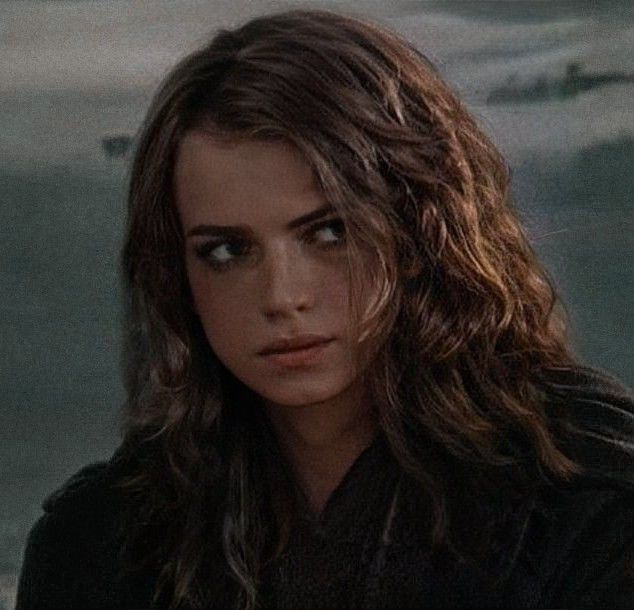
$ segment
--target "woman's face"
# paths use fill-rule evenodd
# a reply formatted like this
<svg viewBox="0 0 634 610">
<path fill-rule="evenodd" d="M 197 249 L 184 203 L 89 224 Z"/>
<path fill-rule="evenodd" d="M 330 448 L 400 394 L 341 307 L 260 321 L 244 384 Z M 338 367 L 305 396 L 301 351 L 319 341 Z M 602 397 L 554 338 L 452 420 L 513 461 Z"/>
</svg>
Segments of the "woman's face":
<svg viewBox="0 0 634 610">
<path fill-rule="evenodd" d="M 175 170 L 175 194 L 185 240 L 186 268 L 195 307 L 211 347 L 219 359 L 238 379 L 269 402 L 280 405 L 305 405 L 332 400 L 351 390 L 358 378 L 360 349 L 350 338 L 348 271 L 345 228 L 334 210 L 328 206 L 307 162 L 292 145 L 274 141 L 220 139 L 198 131 L 187 132 L 179 148 Z"/>
</svg>

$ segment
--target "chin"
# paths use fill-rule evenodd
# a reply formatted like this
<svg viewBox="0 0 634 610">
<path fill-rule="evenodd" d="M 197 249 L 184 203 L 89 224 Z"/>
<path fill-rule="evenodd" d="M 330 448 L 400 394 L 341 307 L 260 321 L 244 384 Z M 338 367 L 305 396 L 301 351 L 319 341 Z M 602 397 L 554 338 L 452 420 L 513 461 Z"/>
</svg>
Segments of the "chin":
<svg viewBox="0 0 634 610">
<path fill-rule="evenodd" d="M 289 387 L 284 387 L 285 383 L 277 383 L 276 387 L 267 387 L 253 388 L 257 394 L 261 396 L 263 400 L 280 406 L 291 407 L 300 407 L 324 403 L 341 395 L 349 384 L 324 386 L 324 384 L 316 384 L 311 388 L 309 383 L 297 384 L 289 384 Z"/>
</svg>

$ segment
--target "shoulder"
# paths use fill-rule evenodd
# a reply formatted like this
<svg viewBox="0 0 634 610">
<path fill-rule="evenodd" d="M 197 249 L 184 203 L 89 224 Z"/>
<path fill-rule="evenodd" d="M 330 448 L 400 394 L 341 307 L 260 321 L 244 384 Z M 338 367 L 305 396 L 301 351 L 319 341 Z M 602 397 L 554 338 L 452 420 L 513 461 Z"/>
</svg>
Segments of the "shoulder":
<svg viewBox="0 0 634 610">
<path fill-rule="evenodd" d="M 579 366 L 566 369 L 548 370 L 540 380 L 558 445 L 580 468 L 580 472 L 567 481 L 544 480 L 526 506 L 510 518 L 518 526 L 508 558 L 511 567 L 507 603 L 508 607 L 627 607 L 626 600 L 634 599 L 634 403 L 631 392 L 613 376 L 595 369 Z"/>
<path fill-rule="evenodd" d="M 33 527 L 32 533 L 33 537 L 52 534 L 57 530 L 79 531 L 89 537 L 90 532 L 97 532 L 97 527 L 118 518 L 123 506 L 123 496 L 117 486 L 123 471 L 117 452 L 108 460 L 94 462 L 81 468 L 67 479 L 63 484 L 43 499 L 42 504 L 43 514 Z M 90 531 L 84 532 L 80 529 L 89 524 L 93 527 Z"/>
<path fill-rule="evenodd" d="M 607 486 L 598 480 L 585 480 L 581 485 L 554 486 L 541 491 L 525 523 L 521 536 L 521 546 L 509 585 L 510 594 L 524 600 L 531 600 L 530 607 L 627 608 L 634 597 L 634 492 L 624 487 Z M 517 602 L 513 596 L 508 603 Z"/>
<path fill-rule="evenodd" d="M 557 434 L 562 449 L 582 467 L 583 476 L 577 479 L 576 484 L 581 486 L 586 483 L 593 487 L 600 483 L 634 491 L 634 399 L 631 391 L 610 374 L 594 369 L 580 366 L 575 368 L 552 370 L 543 376 L 542 380 L 547 399 L 551 406 L 561 410 L 565 415 L 563 425 Z"/>
<path fill-rule="evenodd" d="M 634 597 L 634 406 L 631 393 L 624 385 L 607 373 L 585 367 L 551 371 L 544 380 L 544 389 L 551 406 L 557 405 L 566 416 L 564 428 L 557 433 L 559 443 L 565 451 L 581 468 L 580 473 L 566 482 L 552 482 L 542 485 L 523 525 L 515 568 L 510 586 L 515 596 L 521 593 L 536 607 L 626 607 Z"/>
<path fill-rule="evenodd" d="M 47 496 L 42 503 L 43 510 L 47 513 L 52 513 L 67 510 L 73 511 L 92 505 L 99 506 L 98 500 L 102 499 L 109 491 L 109 463 L 105 461 L 99 461 L 83 467 L 67 479 L 62 485 Z"/>
<path fill-rule="evenodd" d="M 614 376 L 605 371 L 585 366 L 578 365 L 569 367 L 551 368 L 542 372 L 540 379 L 547 391 L 551 397 L 580 403 L 598 401 L 617 410 L 621 409 L 627 412 L 632 416 L 633 398 L 632 392 Z"/>
<path fill-rule="evenodd" d="M 118 546 L 118 527 L 121 507 L 113 486 L 113 469 L 111 463 L 105 461 L 91 464 L 82 468 L 42 502 L 43 513 L 30 530 L 25 548 L 18 589 L 18 610 L 24 609 L 69 607 L 69 600 L 85 604 L 84 592 L 91 588 L 94 592 L 93 607 L 100 608 L 101 595 L 105 600 L 116 570 Z"/>
</svg>

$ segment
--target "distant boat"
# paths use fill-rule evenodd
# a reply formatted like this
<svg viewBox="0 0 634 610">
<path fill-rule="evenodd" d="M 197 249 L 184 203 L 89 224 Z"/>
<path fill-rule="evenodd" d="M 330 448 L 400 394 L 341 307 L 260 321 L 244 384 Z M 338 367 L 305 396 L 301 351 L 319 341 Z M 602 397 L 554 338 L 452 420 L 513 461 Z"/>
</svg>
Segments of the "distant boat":
<svg viewBox="0 0 634 610">
<path fill-rule="evenodd" d="M 132 137 L 127 134 L 114 134 L 116 135 L 104 136 L 101 140 L 101 146 L 106 155 L 111 158 L 117 158 L 125 156 L 132 144 Z"/>
<path fill-rule="evenodd" d="M 539 102 L 543 101 L 573 97 L 580 93 L 613 83 L 623 84 L 628 83 L 634 83 L 634 74 L 628 74 L 624 72 L 609 72 L 594 74 L 582 72 L 581 64 L 575 62 L 567 63 L 565 77 L 557 79 L 550 79 L 543 74 L 528 84 L 521 84 L 518 80 L 517 75 L 510 76 L 505 84 L 493 89 L 487 97 L 487 103 L 492 104 L 523 103 Z"/>
</svg>

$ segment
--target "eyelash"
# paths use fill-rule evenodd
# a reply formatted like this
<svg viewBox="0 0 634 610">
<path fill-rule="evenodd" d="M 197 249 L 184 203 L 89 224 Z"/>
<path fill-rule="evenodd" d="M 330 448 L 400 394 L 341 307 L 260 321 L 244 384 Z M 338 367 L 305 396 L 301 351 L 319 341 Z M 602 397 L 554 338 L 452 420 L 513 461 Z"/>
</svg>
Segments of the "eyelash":
<svg viewBox="0 0 634 610">
<path fill-rule="evenodd" d="M 321 249 L 328 250 L 339 247 L 345 243 L 345 225 L 341 219 L 336 218 L 315 223 L 302 235 L 302 239 L 307 243 L 314 243 Z M 248 256 L 248 252 L 234 255 L 231 259 L 222 262 L 215 259 L 210 255 L 215 249 L 221 246 L 226 245 L 230 248 L 237 246 L 241 249 L 248 248 L 248 244 L 246 240 L 239 238 L 230 237 L 217 240 L 210 240 L 195 246 L 194 251 L 198 258 L 205 261 L 211 268 L 217 271 L 224 271 L 229 269 L 239 262 L 244 256 Z M 319 241 L 315 238 L 315 234 L 322 229 L 330 227 L 336 228 L 334 232 L 340 237 L 338 239 L 330 241 Z"/>
</svg>

